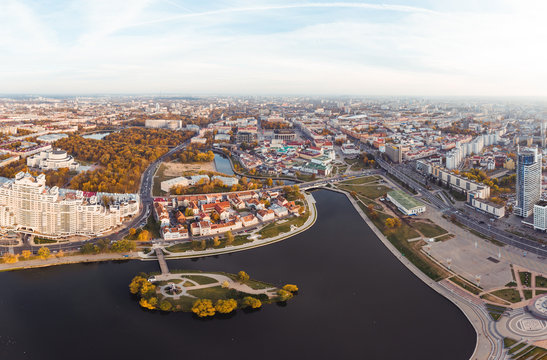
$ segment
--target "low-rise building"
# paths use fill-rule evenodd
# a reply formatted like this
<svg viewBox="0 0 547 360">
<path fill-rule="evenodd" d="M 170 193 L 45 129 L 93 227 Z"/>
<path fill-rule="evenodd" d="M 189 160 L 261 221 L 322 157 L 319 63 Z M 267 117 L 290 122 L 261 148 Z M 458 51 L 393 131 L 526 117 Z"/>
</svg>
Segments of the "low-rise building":
<svg viewBox="0 0 547 360">
<path fill-rule="evenodd" d="M 540 202 L 534 205 L 533 215 L 534 219 L 534 229 L 542 231 L 547 231 L 547 201 L 540 201 Z"/>
<path fill-rule="evenodd" d="M 403 214 L 408 215 L 417 215 L 426 211 L 426 207 L 424 204 L 400 190 L 392 190 L 387 193 L 388 200 L 392 202 Z"/>
<path fill-rule="evenodd" d="M 61 150 L 57 149 L 58 150 L 52 150 L 42 151 L 34 155 L 27 157 L 27 166 L 31 167 L 35 167 L 39 168 L 43 170 L 56 170 L 62 168 L 68 168 L 71 170 L 77 170 L 80 164 L 76 162 L 72 156 L 68 155 L 66 151 Z"/>
</svg>

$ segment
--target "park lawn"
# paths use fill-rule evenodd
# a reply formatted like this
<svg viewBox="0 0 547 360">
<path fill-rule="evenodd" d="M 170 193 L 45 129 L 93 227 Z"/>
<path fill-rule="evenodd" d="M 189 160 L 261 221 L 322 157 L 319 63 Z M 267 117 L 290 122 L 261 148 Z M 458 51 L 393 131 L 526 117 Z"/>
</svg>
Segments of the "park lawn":
<svg viewBox="0 0 547 360">
<path fill-rule="evenodd" d="M 186 242 L 180 243 L 167 247 L 166 250 L 170 252 L 184 252 L 192 249 L 193 246 L 192 241 L 188 241 Z"/>
<path fill-rule="evenodd" d="M 502 305 L 507 305 L 507 302 L 501 302 L 503 301 L 495 297 L 490 294 L 484 294 L 480 297 L 488 301 L 496 303 Z"/>
<path fill-rule="evenodd" d="M 426 237 L 430 238 L 434 238 L 438 236 L 443 235 L 448 233 L 445 229 L 435 224 L 422 222 L 413 222 L 412 225 L 415 228 L 419 231 Z"/>
<path fill-rule="evenodd" d="M 259 290 L 269 288 L 273 288 L 277 287 L 275 285 L 251 279 L 248 280 L 244 283 L 255 290 Z M 233 281 L 238 281 L 238 276 L 235 274 L 225 273 L 221 273 L 224 275 L 230 277 Z"/>
<path fill-rule="evenodd" d="M 518 291 L 514 289 L 500 289 L 502 290 L 497 290 L 491 293 L 491 294 L 496 296 L 504 300 L 506 300 L 513 303 L 516 303 L 521 301 L 520 295 Z"/>
<path fill-rule="evenodd" d="M 538 287 L 547 288 L 547 278 L 545 278 L 541 276 L 537 275 L 535 281 L 536 279 L 536 287 Z"/>
<path fill-rule="evenodd" d="M 513 354 L 515 353 L 526 346 L 526 343 L 521 343 L 516 345 L 508 351 L 509 354 Z"/>
<path fill-rule="evenodd" d="M 268 298 L 264 295 L 253 295 L 233 289 L 228 289 L 221 286 L 214 286 L 201 289 L 192 290 L 188 290 L 189 294 L 202 299 L 210 299 L 215 301 L 219 299 L 231 299 L 240 300 L 247 296 L 251 296 L 259 298 L 262 302 L 263 297 Z"/>
<path fill-rule="evenodd" d="M 447 234 L 440 236 L 436 238 L 435 237 L 435 241 L 445 241 L 450 239 L 454 237 L 454 235 L 452 234 Z"/>
<path fill-rule="evenodd" d="M 477 295 L 483 291 L 469 282 L 457 276 L 452 276 L 454 277 L 449 278 L 450 281 L 456 284 L 462 288 L 476 295 Z"/>
<path fill-rule="evenodd" d="M 383 185 L 347 185 L 339 184 L 338 187 L 343 190 L 350 192 L 354 191 L 356 193 L 363 196 L 367 197 L 371 199 L 375 199 L 382 196 L 392 189 Z"/>
<path fill-rule="evenodd" d="M 519 272 L 520 282 L 521 280 L 522 285 L 529 287 L 531 286 L 531 273 L 529 272 Z"/>
<path fill-rule="evenodd" d="M 526 300 L 530 299 L 532 298 L 532 294 L 533 294 L 532 290 L 523 290 L 523 293 Z"/>
<path fill-rule="evenodd" d="M 222 237 L 224 238 L 219 238 L 220 243 L 217 247 L 213 245 L 213 239 L 211 238 L 205 240 L 205 248 L 202 248 L 202 240 L 188 241 L 181 243 L 175 244 L 166 248 L 166 250 L 173 253 L 184 252 L 191 250 L 198 251 L 208 249 L 220 249 L 224 248 L 228 246 L 226 237 Z M 234 237 L 232 245 L 237 246 L 249 243 L 253 241 L 252 239 L 249 239 L 250 235 L 238 235 Z"/>
<path fill-rule="evenodd" d="M 503 341 L 504 343 L 504 347 L 507 348 L 512 346 L 518 342 L 518 341 L 511 338 L 505 337 Z"/>
<path fill-rule="evenodd" d="M 205 285 L 210 284 L 217 283 L 217 280 L 213 278 L 203 275 L 187 275 L 183 277 L 193 281 L 194 281 L 200 285 Z"/>
<path fill-rule="evenodd" d="M 297 217 L 290 218 L 286 221 L 281 224 L 275 222 L 267 225 L 260 230 L 258 232 L 262 239 L 269 238 L 277 236 L 281 233 L 285 233 L 290 231 L 292 225 L 299 227 L 303 225 L 306 221 L 310 215 L 310 211 L 306 210 L 304 213 Z"/>
<path fill-rule="evenodd" d="M 515 359 L 531 359 L 529 360 L 536 359 L 546 359 L 547 354 L 547 350 L 543 348 L 534 346 L 531 346 L 530 348 L 525 351 L 525 350 L 515 356 L 519 356 Z"/>
<path fill-rule="evenodd" d="M 35 237 L 34 239 L 34 243 L 37 244 L 51 244 L 59 242 L 56 240 L 43 238 L 39 237 Z"/>
<path fill-rule="evenodd" d="M 537 290 L 536 288 L 536 295 L 544 294 L 547 293 L 547 290 Z"/>
<path fill-rule="evenodd" d="M 348 185 L 355 184 L 375 183 L 380 179 L 378 176 L 364 176 L 366 177 L 361 177 L 353 179 L 343 181 L 338 184 Z"/>
</svg>

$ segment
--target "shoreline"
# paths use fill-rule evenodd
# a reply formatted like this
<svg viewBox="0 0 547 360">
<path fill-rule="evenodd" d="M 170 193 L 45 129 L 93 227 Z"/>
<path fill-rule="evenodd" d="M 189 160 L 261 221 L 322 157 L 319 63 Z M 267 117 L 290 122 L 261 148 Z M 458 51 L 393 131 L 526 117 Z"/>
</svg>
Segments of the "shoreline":
<svg viewBox="0 0 547 360">
<path fill-rule="evenodd" d="M 488 325 L 484 320 L 485 316 L 479 309 L 475 309 L 474 305 L 462 298 L 459 298 L 447 288 L 443 287 L 440 283 L 433 280 L 422 272 L 396 249 L 393 245 L 363 212 L 357 203 L 348 192 L 335 188 L 324 188 L 327 190 L 344 194 L 352 204 L 356 211 L 391 253 L 416 276 L 432 289 L 445 298 L 455 304 L 468 320 L 474 329 L 476 334 L 476 341 L 475 348 L 469 359 L 483 359 L 498 358 L 497 350 L 495 345 L 496 339 L 492 339 L 486 329 Z"/>
</svg>

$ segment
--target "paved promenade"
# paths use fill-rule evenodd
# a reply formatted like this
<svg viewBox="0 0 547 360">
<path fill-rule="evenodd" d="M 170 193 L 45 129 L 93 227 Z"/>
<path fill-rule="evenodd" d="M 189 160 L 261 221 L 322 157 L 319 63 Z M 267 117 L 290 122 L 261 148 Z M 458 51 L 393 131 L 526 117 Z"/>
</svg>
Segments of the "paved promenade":
<svg viewBox="0 0 547 360">
<path fill-rule="evenodd" d="M 0 271 L 4 271 L 44 267 L 67 264 L 82 263 L 97 262 L 115 260 L 125 260 L 138 258 L 137 253 L 128 254 L 128 257 L 118 253 L 103 253 L 105 254 L 87 255 L 82 255 L 66 256 L 58 258 L 54 257 L 46 259 L 35 259 L 26 261 L 22 261 L 12 264 L 0 264 Z"/>
<path fill-rule="evenodd" d="M 503 347 L 503 339 L 501 335 L 491 327 L 490 320 L 483 306 L 477 304 L 469 300 L 451 289 L 445 287 L 429 278 L 424 274 L 396 249 L 368 218 L 353 198 L 348 193 L 338 189 L 327 189 L 345 194 L 361 217 L 384 244 L 403 264 L 419 278 L 433 289 L 454 303 L 466 316 L 474 328 L 477 334 L 477 342 L 474 352 L 470 358 L 474 360 L 493 359 L 503 359 L 505 355 Z M 458 339 L 453 340 L 458 342 Z"/>
</svg>

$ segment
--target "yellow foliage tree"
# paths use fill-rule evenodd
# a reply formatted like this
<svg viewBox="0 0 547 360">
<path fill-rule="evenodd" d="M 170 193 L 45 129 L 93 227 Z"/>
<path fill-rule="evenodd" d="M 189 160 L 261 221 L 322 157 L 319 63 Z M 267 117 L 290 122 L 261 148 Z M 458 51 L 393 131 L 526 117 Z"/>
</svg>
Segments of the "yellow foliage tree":
<svg viewBox="0 0 547 360">
<path fill-rule="evenodd" d="M 142 287 L 145 282 L 149 282 L 143 277 L 139 276 L 135 276 L 132 280 L 129 286 L 131 294 L 138 294 L 140 291 Z"/>
<path fill-rule="evenodd" d="M 42 259 L 46 259 L 50 256 L 50 252 L 49 248 L 45 247 L 41 247 L 38 251 L 38 256 Z"/>
<path fill-rule="evenodd" d="M 215 236 L 213 240 L 213 246 L 216 247 L 220 245 L 220 241 L 218 236 Z"/>
<path fill-rule="evenodd" d="M 222 281 L 221 287 L 222 285 L 222 288 L 229 288 L 229 286 L 230 286 L 228 281 L 226 279 L 223 283 Z"/>
<path fill-rule="evenodd" d="M 32 253 L 30 252 L 32 251 L 27 250 L 23 250 L 22 252 L 22 256 L 25 260 L 29 259 Z"/>
<path fill-rule="evenodd" d="M 259 299 L 252 297 L 244 297 L 243 300 L 243 304 L 244 306 L 254 308 L 252 309 L 260 308 L 262 305 L 261 301 Z"/>
<path fill-rule="evenodd" d="M 197 316 L 201 317 L 214 316 L 216 311 L 211 300 L 207 299 L 199 299 L 194 302 L 194 303 L 192 307 L 192 312 L 196 314 Z"/>
<path fill-rule="evenodd" d="M 292 298 L 293 296 L 294 295 L 290 292 L 286 290 L 282 289 L 279 289 L 277 293 L 279 297 L 280 301 L 286 301 Z"/>
<path fill-rule="evenodd" d="M 234 239 L 234 237 L 231 231 L 227 231 L 229 232 L 226 232 L 226 243 L 227 245 L 231 245 L 233 243 Z"/>
<path fill-rule="evenodd" d="M 18 255 L 7 253 L 6 252 L 3 256 L 3 262 L 7 264 L 12 264 L 18 262 Z"/>
<path fill-rule="evenodd" d="M 248 281 L 250 278 L 250 276 L 244 271 L 239 271 L 237 277 L 238 275 L 238 280 L 243 283 L 244 282 Z"/>
<path fill-rule="evenodd" d="M 283 290 L 289 291 L 289 292 L 293 293 L 298 291 L 298 287 L 296 285 L 292 284 L 285 284 L 287 285 L 283 286 Z"/>
<path fill-rule="evenodd" d="M 149 240 L 150 236 L 150 235 L 149 231 L 145 230 L 142 230 L 138 237 L 138 240 L 144 242 Z"/>
<path fill-rule="evenodd" d="M 134 228 L 130 228 L 129 230 L 129 234 L 132 236 L 134 236 L 136 233 L 136 229 Z"/>
<path fill-rule="evenodd" d="M 155 309 L 155 306 L 150 303 L 149 300 L 145 299 L 146 298 L 141 298 L 139 302 L 140 306 L 147 309 L 151 309 L 151 310 Z"/>
<path fill-rule="evenodd" d="M 226 300 L 218 299 L 215 305 L 215 310 L 220 313 L 225 314 L 229 313 L 236 309 L 237 307 L 237 301 L 233 299 L 228 299 Z"/>
</svg>

